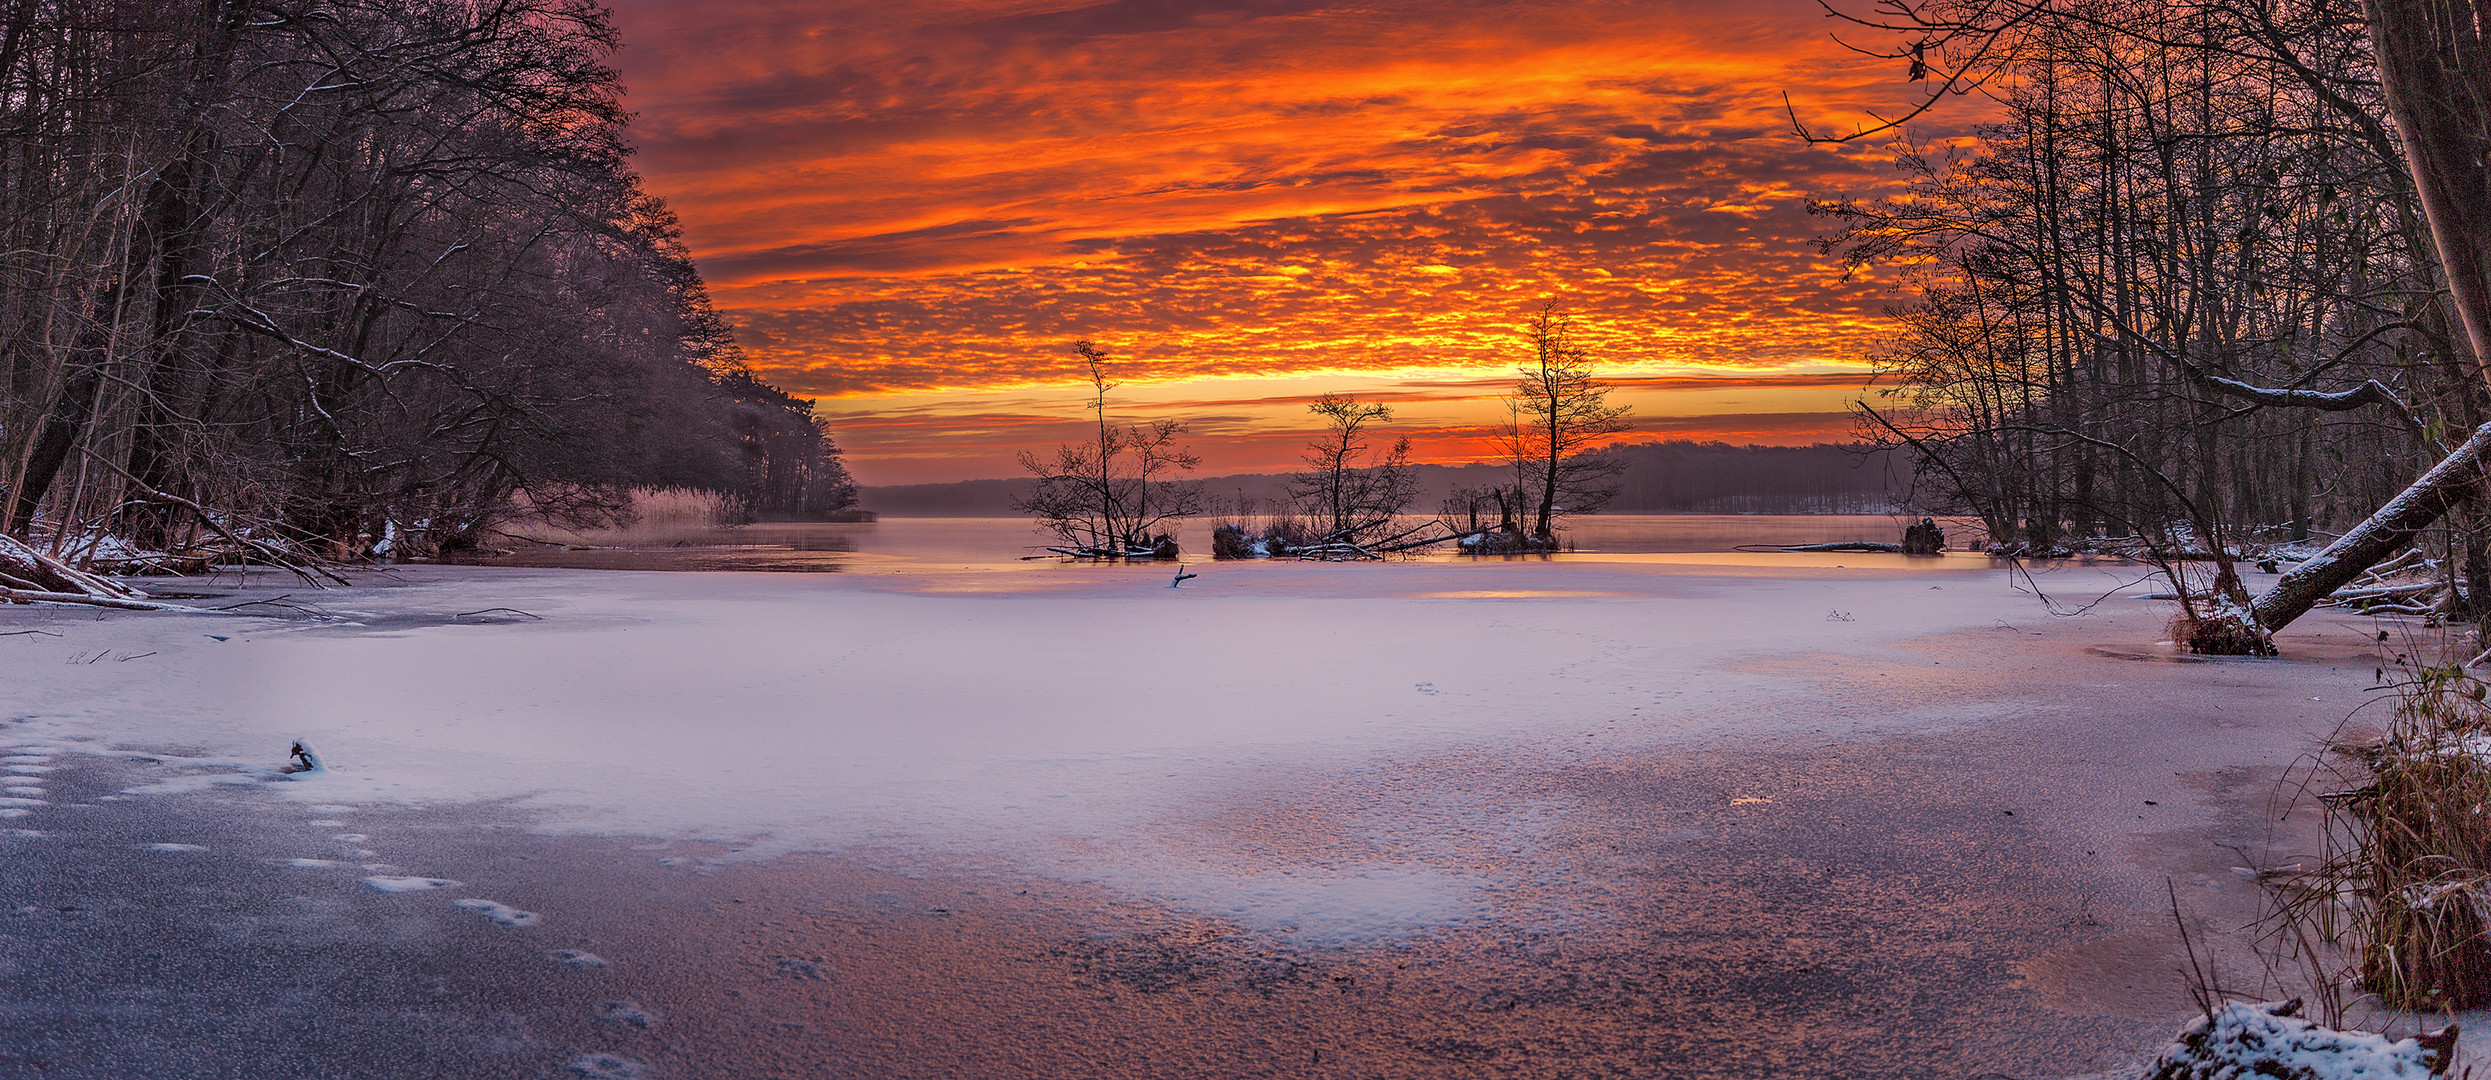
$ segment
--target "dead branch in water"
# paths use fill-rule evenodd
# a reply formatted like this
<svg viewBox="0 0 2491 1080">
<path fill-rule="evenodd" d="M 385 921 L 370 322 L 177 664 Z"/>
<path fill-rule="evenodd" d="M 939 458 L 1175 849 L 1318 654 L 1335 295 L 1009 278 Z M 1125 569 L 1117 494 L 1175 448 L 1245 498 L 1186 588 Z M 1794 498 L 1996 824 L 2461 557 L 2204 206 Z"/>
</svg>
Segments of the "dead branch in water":
<svg viewBox="0 0 2491 1080">
<path fill-rule="evenodd" d="M 108 459 L 90 452 L 89 457 L 119 475 L 131 485 L 134 492 L 145 499 L 164 503 L 188 510 L 200 522 L 247 556 L 255 555 L 268 564 L 287 570 L 306 583 L 318 588 L 328 587 L 319 580 L 325 578 L 338 585 L 352 585 L 351 581 L 313 559 L 302 559 L 265 542 L 241 536 L 216 519 L 215 515 L 195 501 L 160 490 L 146 483 Z"/>
<path fill-rule="evenodd" d="M 0 602 L 23 604 L 51 604 L 88 606 L 123 610 L 180 612 L 202 614 L 214 614 L 214 610 L 160 602 L 91 595 L 80 593 L 48 592 L 0 588 Z"/>
</svg>

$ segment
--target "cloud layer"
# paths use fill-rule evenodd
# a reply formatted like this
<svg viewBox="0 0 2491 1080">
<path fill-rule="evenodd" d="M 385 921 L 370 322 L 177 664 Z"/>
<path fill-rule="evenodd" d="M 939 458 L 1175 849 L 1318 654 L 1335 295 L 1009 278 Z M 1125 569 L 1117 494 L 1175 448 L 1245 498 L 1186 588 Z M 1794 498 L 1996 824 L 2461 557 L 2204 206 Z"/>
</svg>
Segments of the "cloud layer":
<svg viewBox="0 0 2491 1080">
<path fill-rule="evenodd" d="M 842 416 L 868 476 L 862 424 L 881 402 L 913 415 L 916 399 L 950 390 L 1040 385 L 1074 376 L 1071 339 L 1100 340 L 1143 382 L 1332 374 L 1342 389 L 1386 389 L 1418 370 L 1505 370 L 1522 320 L 1551 297 L 1581 316 L 1597 357 L 1621 374 L 1704 367 L 1820 371 L 1854 361 L 1887 298 L 1877 282 L 1849 282 L 1805 241 L 1821 230 L 1804 197 L 1870 190 L 1892 182 L 1879 148 L 1807 146 L 1789 133 L 1783 91 L 1816 118 L 1857 115 L 1909 96 L 1895 68 L 1841 50 L 1814 2 L 1297 2 L 1293 0 L 989 0 L 899 4 L 778 0 L 623 0 L 624 69 L 650 188 L 675 203 L 715 293 L 766 374 Z M 1006 456 L 960 475 L 1008 472 Z"/>
</svg>

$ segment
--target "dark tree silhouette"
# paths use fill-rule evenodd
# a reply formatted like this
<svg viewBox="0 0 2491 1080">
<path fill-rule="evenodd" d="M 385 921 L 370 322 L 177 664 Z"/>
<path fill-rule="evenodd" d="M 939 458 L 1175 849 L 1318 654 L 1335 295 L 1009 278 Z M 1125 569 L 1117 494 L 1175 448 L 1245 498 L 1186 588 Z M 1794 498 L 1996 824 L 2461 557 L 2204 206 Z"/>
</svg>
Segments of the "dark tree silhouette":
<svg viewBox="0 0 2491 1080">
<path fill-rule="evenodd" d="M 1327 422 L 1327 430 L 1308 446 L 1303 458 L 1308 468 L 1290 477 L 1288 492 L 1326 538 L 1353 544 L 1382 535 L 1416 498 L 1416 477 L 1409 464 L 1410 439 L 1400 436 L 1383 452 L 1372 452 L 1366 442 L 1368 427 L 1391 419 L 1389 407 L 1360 401 L 1346 395 L 1326 394 L 1308 407 Z"/>
<path fill-rule="evenodd" d="M 1525 331 L 1531 354 L 1507 399 L 1509 418 L 1498 445 L 1514 466 L 1517 513 L 1527 516 L 1527 538 L 1544 543 L 1553 540 L 1555 524 L 1563 515 L 1595 512 L 1616 494 L 1622 464 L 1602 452 L 1613 438 L 1631 430 L 1628 407 L 1607 404 L 1608 387 L 1592 377 L 1593 366 L 1586 352 L 1575 344 L 1571 318 L 1551 301 L 1532 320 Z"/>
<path fill-rule="evenodd" d="M 1172 479 L 1174 473 L 1193 470 L 1200 458 L 1176 443 L 1186 426 L 1171 418 L 1130 425 L 1113 424 L 1108 415 L 1108 393 L 1118 385 L 1108 378 L 1109 356 L 1086 340 L 1074 343 L 1093 390 L 1088 408 L 1096 414 L 1096 441 L 1062 444 L 1050 458 L 1024 451 L 1019 461 L 1037 479 L 1032 491 L 1013 505 L 1056 535 L 1064 553 L 1091 558 L 1167 557 L 1178 553 L 1168 526 L 1202 511 L 1204 498 L 1199 485 Z"/>
</svg>

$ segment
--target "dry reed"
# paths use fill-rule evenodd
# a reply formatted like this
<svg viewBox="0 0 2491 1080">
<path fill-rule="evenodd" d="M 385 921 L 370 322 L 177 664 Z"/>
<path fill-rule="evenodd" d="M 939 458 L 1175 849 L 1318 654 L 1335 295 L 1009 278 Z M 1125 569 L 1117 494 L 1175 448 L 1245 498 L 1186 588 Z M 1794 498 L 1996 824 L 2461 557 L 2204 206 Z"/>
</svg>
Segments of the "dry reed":
<svg viewBox="0 0 2491 1080">
<path fill-rule="evenodd" d="M 2491 708 L 2485 704 L 2486 685 L 2460 664 L 2407 665 L 2387 730 L 2373 739 L 2338 739 L 2328 750 L 2339 766 L 2324 773 L 2345 778 L 2343 788 L 2316 795 L 2327 809 L 2327 850 L 2319 869 L 2279 893 L 2269 933 L 2297 957 L 2348 957 L 2320 984 L 2357 986 L 2391 1009 L 2414 1011 L 2468 1009 L 2491 1004 L 2491 825 Z"/>
<path fill-rule="evenodd" d="M 610 524 L 571 525 L 528 511 L 501 531 L 515 538 L 555 545 L 589 547 L 655 547 L 719 543 L 721 530 L 734 524 L 739 512 L 732 499 L 720 493 L 696 488 L 632 488 L 628 508 Z"/>
</svg>

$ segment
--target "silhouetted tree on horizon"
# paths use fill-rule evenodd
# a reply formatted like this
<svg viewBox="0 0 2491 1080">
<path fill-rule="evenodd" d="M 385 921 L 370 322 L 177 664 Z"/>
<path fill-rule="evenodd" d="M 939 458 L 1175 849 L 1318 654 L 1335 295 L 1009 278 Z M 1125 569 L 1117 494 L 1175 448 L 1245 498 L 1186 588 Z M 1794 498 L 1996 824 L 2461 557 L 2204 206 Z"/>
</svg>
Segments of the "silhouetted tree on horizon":
<svg viewBox="0 0 2491 1080">
<path fill-rule="evenodd" d="M 1543 543 L 1553 539 L 1555 522 L 1563 515 L 1596 512 L 1616 494 L 1622 464 L 1603 452 L 1609 440 L 1631 430 L 1628 407 L 1607 404 L 1608 386 L 1592 378 L 1593 366 L 1585 350 L 1575 344 L 1571 318 L 1553 301 L 1546 303 L 1525 329 L 1532 358 L 1519 367 L 1517 382 L 1507 399 L 1508 420 L 1497 441 L 1511 462 L 1515 473 L 1516 514 L 1528 521 L 1527 537 Z"/>
<path fill-rule="evenodd" d="M 1288 492 L 1317 522 L 1317 528 L 1329 538 L 1354 544 L 1367 535 L 1386 528 L 1416 499 L 1416 479 L 1410 468 L 1411 441 L 1404 435 L 1381 453 L 1370 453 L 1364 440 L 1369 426 L 1391 419 L 1389 407 L 1330 392 L 1309 405 L 1309 410 L 1325 420 L 1328 428 L 1309 445 L 1303 457 L 1308 469 L 1291 475 Z"/>
<path fill-rule="evenodd" d="M 1096 414 L 1096 442 L 1060 444 L 1051 458 L 1023 450 L 1018 461 L 1038 481 L 1028 496 L 1014 501 L 1015 511 L 1029 514 L 1067 546 L 1067 552 L 1087 557 L 1122 558 L 1140 554 L 1174 554 L 1174 543 L 1167 530 L 1172 522 L 1201 513 L 1205 499 L 1199 485 L 1165 478 L 1172 472 L 1191 471 L 1200 458 L 1176 443 L 1186 426 L 1173 418 L 1123 426 L 1109 421 L 1107 396 L 1118 384 L 1108 379 L 1109 356 L 1086 339 L 1073 345 L 1085 368 L 1093 391 L 1087 407 Z"/>
</svg>

